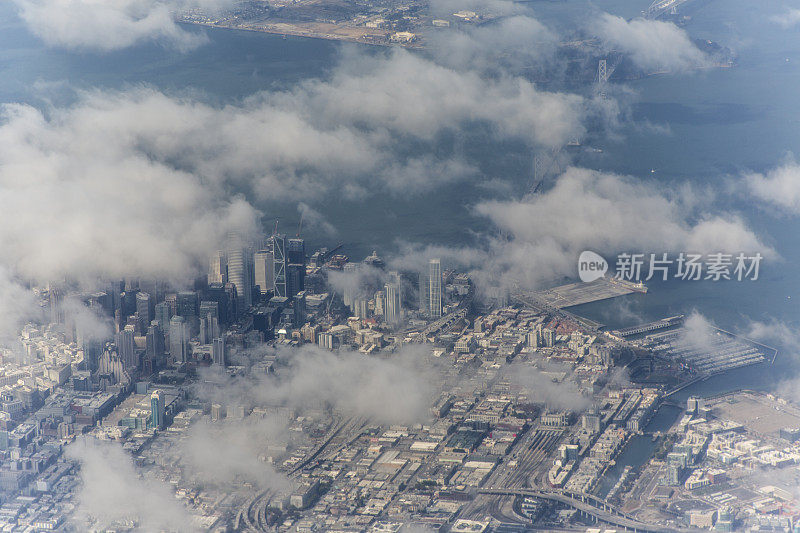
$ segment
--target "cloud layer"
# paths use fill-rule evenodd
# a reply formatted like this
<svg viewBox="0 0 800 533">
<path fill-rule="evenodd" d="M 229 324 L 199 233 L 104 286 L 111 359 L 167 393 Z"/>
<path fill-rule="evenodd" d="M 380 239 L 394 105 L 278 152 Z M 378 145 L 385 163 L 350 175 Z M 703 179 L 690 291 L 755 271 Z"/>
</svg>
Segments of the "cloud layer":
<svg viewBox="0 0 800 533">
<path fill-rule="evenodd" d="M 347 349 L 334 353 L 309 344 L 295 349 L 282 348 L 277 350 L 266 348 L 267 353 L 277 354 L 282 362 L 273 375 L 237 380 L 203 390 L 199 394 L 213 401 L 246 405 L 279 405 L 299 409 L 317 409 L 330 407 L 350 416 L 366 417 L 378 423 L 409 423 L 425 421 L 429 416 L 428 408 L 438 390 L 436 365 L 427 347 L 415 345 L 408 345 L 386 357 L 367 356 Z M 213 381 L 220 384 L 219 375 Z"/>
<path fill-rule="evenodd" d="M 49 45 L 71 49 L 107 52 L 129 47 L 144 42 L 157 42 L 167 47 L 185 51 L 198 46 L 206 42 L 206 35 L 181 28 L 174 20 L 171 10 L 181 8 L 186 3 L 177 1 L 165 2 L 154 0 L 115 0 L 111 2 L 100 0 L 14 0 L 20 15 L 31 31 Z"/>
<path fill-rule="evenodd" d="M 82 438 L 65 449 L 67 457 L 80 463 L 82 485 L 80 491 L 76 518 L 84 527 L 87 521 L 100 522 L 95 525 L 105 530 L 116 521 L 135 521 L 143 531 L 193 531 L 197 529 L 186 509 L 176 500 L 174 494 L 167 485 L 141 476 L 137 470 L 130 455 L 125 452 L 119 444 Z"/>
<path fill-rule="evenodd" d="M 752 173 L 745 175 L 744 180 L 749 193 L 765 203 L 775 207 L 789 215 L 800 215 L 800 166 L 794 160 L 790 160 L 784 164 L 768 171 L 764 174 Z"/>
<path fill-rule="evenodd" d="M 800 9 L 789 9 L 782 14 L 771 17 L 772 21 L 780 26 L 784 29 L 791 29 L 797 27 L 800 23 Z"/>
<path fill-rule="evenodd" d="M 734 214 L 717 215 L 707 211 L 711 205 L 696 205 L 693 193 L 666 193 L 656 184 L 618 175 L 571 167 L 556 182 L 549 191 L 521 200 L 481 202 L 475 207 L 478 213 L 487 217 L 505 236 L 494 240 L 492 246 L 492 262 L 482 270 L 486 273 L 502 272 L 508 280 L 528 286 L 563 276 L 574 276 L 578 254 L 587 249 L 603 254 L 610 254 L 624 251 L 636 253 L 681 251 L 701 253 L 728 252 L 760 252 L 765 256 L 775 255 L 773 250 L 762 242 L 740 217 Z"/>
<path fill-rule="evenodd" d="M 637 18 L 627 21 L 621 17 L 603 12 L 593 30 L 603 42 L 607 49 L 620 51 L 630 55 L 632 61 L 640 68 L 647 71 L 682 71 L 703 66 L 708 63 L 708 58 L 693 43 L 686 32 L 671 22 L 667 22 Z"/>
</svg>

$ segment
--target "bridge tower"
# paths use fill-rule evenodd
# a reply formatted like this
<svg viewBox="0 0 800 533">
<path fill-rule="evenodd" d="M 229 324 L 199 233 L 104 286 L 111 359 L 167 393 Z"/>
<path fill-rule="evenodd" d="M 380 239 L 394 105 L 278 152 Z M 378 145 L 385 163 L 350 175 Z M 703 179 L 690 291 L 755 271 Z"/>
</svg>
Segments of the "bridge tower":
<svg viewBox="0 0 800 533">
<path fill-rule="evenodd" d="M 607 92 L 606 92 L 609 76 L 606 59 L 600 59 L 598 65 L 598 74 L 597 74 L 599 93 L 604 100 L 607 96 Z"/>
</svg>

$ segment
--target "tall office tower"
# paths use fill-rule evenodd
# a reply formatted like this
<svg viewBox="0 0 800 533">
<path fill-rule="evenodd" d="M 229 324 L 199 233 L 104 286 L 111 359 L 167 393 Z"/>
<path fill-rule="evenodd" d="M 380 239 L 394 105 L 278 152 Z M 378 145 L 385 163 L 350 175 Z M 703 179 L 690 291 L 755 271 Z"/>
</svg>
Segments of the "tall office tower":
<svg viewBox="0 0 800 533">
<path fill-rule="evenodd" d="M 220 318 L 220 307 L 219 302 L 211 300 L 204 300 L 200 302 L 199 313 L 200 316 L 203 317 L 210 315 L 218 319 Z"/>
<path fill-rule="evenodd" d="M 168 302 L 160 302 L 154 306 L 154 318 L 158 323 L 163 332 L 167 330 L 172 316 Z"/>
<path fill-rule="evenodd" d="M 212 339 L 217 337 L 221 335 L 222 331 L 217 316 L 207 315 L 208 319 L 208 328 L 207 335 L 208 339 Z"/>
<path fill-rule="evenodd" d="M 420 313 L 425 316 L 429 315 L 430 307 L 430 283 L 429 272 L 420 272 L 418 282 L 419 288 L 418 300 Z"/>
<path fill-rule="evenodd" d="M 441 264 L 440 259 L 431 259 L 429 263 L 429 313 L 431 318 L 436 319 L 440 318 L 442 315 L 442 281 Z"/>
<path fill-rule="evenodd" d="M 198 317 L 199 316 L 198 307 L 198 296 L 196 292 L 192 291 L 182 291 L 177 294 L 177 310 L 176 314 L 183 317 L 187 322 Z"/>
<path fill-rule="evenodd" d="M 273 268 L 274 284 L 273 289 L 276 296 L 287 297 L 286 277 L 288 263 L 286 255 L 286 239 L 285 235 L 280 234 L 276 234 L 271 237 L 274 270 Z"/>
<path fill-rule="evenodd" d="M 294 319 L 294 324 L 298 327 L 306 322 L 307 315 L 306 306 L 306 291 L 300 291 L 295 295 L 293 299 Z"/>
<path fill-rule="evenodd" d="M 254 284 L 258 286 L 261 297 L 265 295 L 274 288 L 274 259 L 271 249 L 263 249 L 254 252 Z"/>
<path fill-rule="evenodd" d="M 87 303 L 88 307 L 94 311 L 99 316 L 113 316 L 112 299 L 108 293 L 100 291 L 100 292 L 92 293 L 88 298 Z"/>
<path fill-rule="evenodd" d="M 143 333 L 146 332 L 149 325 L 154 318 L 154 309 L 153 298 L 151 298 L 150 294 L 143 292 L 139 292 L 136 296 L 136 311 L 138 315 L 138 331 Z"/>
<path fill-rule="evenodd" d="M 124 370 L 129 370 L 138 366 L 138 362 L 136 354 L 134 339 L 135 333 L 134 327 L 132 325 L 128 325 L 116 335 L 116 343 L 118 351 L 118 354 L 123 364 Z"/>
<path fill-rule="evenodd" d="M 164 301 L 168 305 L 170 313 L 170 317 L 171 317 L 177 314 L 177 294 L 173 293 L 166 296 Z"/>
<path fill-rule="evenodd" d="M 152 393 L 151 398 L 151 424 L 154 429 L 163 429 L 165 425 L 165 405 L 164 392 L 157 390 Z"/>
<path fill-rule="evenodd" d="M 144 292 L 150 295 L 153 305 L 163 300 L 164 296 L 165 296 L 166 286 L 165 282 L 159 280 L 149 279 L 143 279 L 139 281 L 139 288 L 140 292 Z"/>
<path fill-rule="evenodd" d="M 385 284 L 385 298 L 384 317 L 387 322 L 394 324 L 399 323 L 402 319 L 402 304 L 399 278 L 395 277 L 395 279 Z"/>
<path fill-rule="evenodd" d="M 84 353 L 84 360 L 86 363 L 86 368 L 92 375 L 98 371 L 100 358 L 102 355 L 104 347 L 104 342 L 94 338 L 85 340 L 83 349 Z"/>
<path fill-rule="evenodd" d="M 288 264 L 286 272 L 286 296 L 291 299 L 295 295 L 305 289 L 305 266 L 301 264 Z"/>
<path fill-rule="evenodd" d="M 212 339 L 220 335 L 219 303 L 217 301 L 203 300 L 200 305 L 200 314 L 201 326 L 200 331 L 202 344 L 207 344 Z"/>
<path fill-rule="evenodd" d="M 209 259 L 208 279 L 208 283 L 224 283 L 228 280 L 226 279 L 227 267 L 225 253 L 222 251 L 216 251 Z"/>
<path fill-rule="evenodd" d="M 62 306 L 63 300 L 63 292 L 58 288 L 50 285 L 48 292 L 48 302 L 50 323 L 57 324 L 63 324 L 65 320 L 64 311 Z"/>
<path fill-rule="evenodd" d="M 154 369 L 163 359 L 165 348 L 165 341 L 163 332 L 157 321 L 153 321 L 148 328 L 146 336 L 146 357 L 152 362 Z"/>
<path fill-rule="evenodd" d="M 125 317 L 133 315 L 136 311 L 136 304 L 137 306 L 136 296 L 138 293 L 138 289 L 133 289 L 131 290 L 127 290 L 121 294 L 122 302 L 122 316 Z"/>
<path fill-rule="evenodd" d="M 227 293 L 225 285 L 220 283 L 210 284 L 207 294 L 208 301 L 216 303 L 218 312 L 217 315 L 220 321 L 223 326 L 230 323 L 230 314 L 232 307 L 232 302 L 229 301 L 229 294 Z"/>
<path fill-rule="evenodd" d="M 361 319 L 369 318 L 369 311 L 368 300 L 365 298 L 359 298 L 354 301 L 353 306 L 352 312 Z"/>
<path fill-rule="evenodd" d="M 305 247 L 304 240 L 299 238 L 287 239 L 286 250 L 286 296 L 291 298 L 299 292 L 305 289 L 305 278 L 306 266 Z"/>
<path fill-rule="evenodd" d="M 306 263 L 304 239 L 298 238 L 291 238 L 287 240 L 286 251 L 287 264 L 300 264 L 305 265 Z"/>
<path fill-rule="evenodd" d="M 224 290 L 228 304 L 228 309 L 229 323 L 233 323 L 241 311 L 240 310 L 241 305 L 239 301 L 237 287 L 231 283 L 225 283 Z"/>
<path fill-rule="evenodd" d="M 202 315 L 199 319 L 199 341 L 201 345 L 208 344 L 209 337 L 208 336 L 208 326 L 209 316 L 203 317 Z"/>
<path fill-rule="evenodd" d="M 374 314 L 377 316 L 384 316 L 385 310 L 385 296 L 383 291 L 377 291 L 374 297 Z"/>
<path fill-rule="evenodd" d="M 252 304 L 252 266 L 251 262 L 253 255 L 248 249 L 240 235 L 236 233 L 229 233 L 227 244 L 228 281 L 236 287 L 237 299 L 237 310 L 238 315 L 242 315 Z"/>
<path fill-rule="evenodd" d="M 124 280 L 111 281 L 109 285 L 108 293 L 111 297 L 112 317 L 115 311 L 121 308 L 121 294 L 124 290 Z"/>
<path fill-rule="evenodd" d="M 358 264 L 349 262 L 344 265 L 343 270 L 346 276 L 345 281 L 346 284 L 342 292 L 342 297 L 344 305 L 350 308 L 351 312 L 355 313 L 354 302 L 358 294 L 358 279 L 357 275 L 358 271 Z"/>
<path fill-rule="evenodd" d="M 199 335 L 201 344 L 210 344 L 211 340 L 219 336 L 220 332 L 219 324 L 217 318 L 209 313 L 206 315 L 201 317 L 200 320 Z"/>
<path fill-rule="evenodd" d="M 186 362 L 188 359 L 188 347 L 189 335 L 188 328 L 183 317 L 177 315 L 172 317 L 169 328 L 170 352 L 171 357 L 174 362 Z"/>
<path fill-rule="evenodd" d="M 212 360 L 213 364 L 218 365 L 224 367 L 226 366 L 225 353 L 225 341 L 224 337 L 218 337 L 212 340 Z"/>
</svg>

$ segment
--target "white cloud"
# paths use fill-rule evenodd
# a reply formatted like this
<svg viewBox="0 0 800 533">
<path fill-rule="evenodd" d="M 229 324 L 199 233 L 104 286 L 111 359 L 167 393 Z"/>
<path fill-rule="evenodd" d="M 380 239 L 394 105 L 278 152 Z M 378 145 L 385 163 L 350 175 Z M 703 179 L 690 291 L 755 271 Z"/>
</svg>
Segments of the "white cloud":
<svg viewBox="0 0 800 533">
<path fill-rule="evenodd" d="M 615 49 L 630 55 L 631 59 L 640 68 L 648 71 L 661 70 L 680 71 L 706 65 L 708 61 L 706 55 L 696 47 L 685 31 L 679 28 L 674 23 L 638 18 L 627 21 L 621 17 L 605 13 L 599 17 L 593 30 L 603 42 L 606 49 Z"/>
<path fill-rule="evenodd" d="M 318 408 L 327 404 L 351 416 L 363 416 L 379 423 L 405 423 L 420 422 L 429 419 L 429 408 L 437 391 L 436 377 L 429 349 L 423 346 L 410 345 L 386 357 L 371 357 L 347 350 L 334 353 L 309 345 L 296 350 L 286 357 L 288 367 L 279 371 L 269 386 L 259 388 L 261 401 L 284 402 L 292 406 Z"/>
<path fill-rule="evenodd" d="M 774 347 L 781 351 L 785 350 L 789 352 L 781 355 L 796 358 L 800 353 L 800 332 L 797 327 L 774 319 L 752 321 L 748 324 L 743 333 L 744 336 L 757 341 Z"/>
<path fill-rule="evenodd" d="M 550 364 L 543 368 L 537 368 L 531 365 L 519 364 L 513 364 L 506 368 L 505 373 L 513 383 L 519 385 L 531 401 L 544 404 L 550 408 L 559 410 L 582 411 L 591 405 L 591 398 L 583 394 L 575 383 L 569 379 L 570 370 L 567 366 L 559 364 Z"/>
<path fill-rule="evenodd" d="M 284 421 L 268 417 L 263 418 L 252 415 L 242 419 L 226 419 L 216 422 L 201 420 L 193 425 L 186 436 L 178 444 L 178 457 L 187 472 L 204 485 L 227 486 L 246 482 L 254 484 L 264 490 L 271 489 L 285 492 L 292 484 L 285 475 L 276 471 L 266 460 L 269 455 L 269 447 L 286 443 L 287 426 Z"/>
<path fill-rule="evenodd" d="M 431 51 L 439 63 L 458 68 L 507 71 L 509 69 L 529 68 L 551 59 L 555 54 L 559 39 L 557 35 L 529 14 L 517 14 L 492 23 L 474 26 L 456 27 L 434 31 L 427 37 Z"/>
<path fill-rule="evenodd" d="M 0 265 L 0 347 L 8 346 L 16 339 L 21 327 L 28 321 L 36 321 L 44 317 L 38 301 L 32 291 L 28 288 L 4 266 Z"/>
<path fill-rule="evenodd" d="M 146 128 L 145 122 L 126 121 L 101 106 L 113 104 L 102 97 L 79 107 L 54 110 L 48 115 L 24 105 L 8 104 L 3 106 L 0 127 L 0 186 L 4 190 L 0 202 L 0 242 L 6 251 L 3 261 L 17 274 L 40 281 L 68 278 L 91 281 L 104 276 L 142 276 L 178 279 L 192 273 L 194 265 L 217 247 L 229 229 L 253 230 L 257 213 L 244 199 L 226 197 L 216 183 L 152 158 L 141 145 L 148 141 L 136 128 Z"/>
<path fill-rule="evenodd" d="M 782 14 L 771 17 L 770 20 L 785 29 L 791 29 L 800 25 L 800 9 L 789 9 Z"/>
<path fill-rule="evenodd" d="M 785 164 L 770 170 L 764 174 L 756 173 L 751 173 L 744 176 L 744 180 L 750 194 L 762 201 L 778 208 L 785 213 L 793 215 L 800 215 L 800 166 L 793 160 L 789 160 Z"/>
<path fill-rule="evenodd" d="M 66 448 L 67 457 L 80 463 L 80 473 L 81 485 L 78 495 L 77 519 L 81 521 L 84 528 L 89 520 L 103 530 L 110 527 L 117 521 L 134 521 L 142 531 L 197 531 L 189 512 L 177 501 L 169 486 L 141 475 L 137 470 L 130 455 L 125 452 L 118 443 L 81 438 Z"/>
<path fill-rule="evenodd" d="M 680 331 L 680 335 L 677 340 L 677 344 L 685 348 L 697 351 L 712 351 L 717 337 L 719 334 L 714 325 L 704 316 L 695 310 L 686 317 L 684 324 Z"/>
<path fill-rule="evenodd" d="M 368 356 L 348 349 L 332 352 L 311 345 L 305 345 L 295 349 L 264 347 L 250 355 L 258 359 L 265 353 L 277 354 L 281 362 L 273 375 L 257 376 L 225 382 L 213 376 L 213 368 L 208 375 L 216 385 L 211 387 L 201 384 L 197 394 L 207 399 L 225 404 L 288 406 L 295 409 L 318 409 L 330 407 L 347 416 L 366 417 L 377 423 L 405 423 L 420 422 L 429 419 L 428 409 L 439 387 L 437 360 L 431 356 L 429 347 L 417 345 L 406 345 L 393 353 L 379 356 Z"/>
<path fill-rule="evenodd" d="M 539 195 L 516 201 L 494 201 L 479 203 L 476 208 L 478 213 L 487 217 L 506 237 L 492 240 L 491 260 L 480 269 L 483 276 L 502 276 L 507 284 L 516 283 L 530 287 L 546 280 L 575 275 L 577 257 L 586 248 L 606 255 L 623 251 L 641 253 L 677 252 L 682 251 L 703 253 L 726 252 L 760 252 L 766 257 L 774 257 L 774 251 L 763 243 L 746 225 L 742 219 L 733 214 L 715 215 L 705 211 L 709 206 L 695 204 L 680 194 L 672 195 L 662 192 L 658 186 L 627 177 L 571 167 L 559 178 L 551 189 Z"/>
<path fill-rule="evenodd" d="M 164 2 L 156 0 L 13 0 L 17 6 L 21 17 L 32 32 L 49 45 L 71 49 L 106 52 L 121 49 L 143 42 L 153 41 L 183 51 L 194 48 L 207 41 L 205 35 L 182 28 L 175 22 L 171 10 L 181 8 L 182 2 Z"/>
</svg>

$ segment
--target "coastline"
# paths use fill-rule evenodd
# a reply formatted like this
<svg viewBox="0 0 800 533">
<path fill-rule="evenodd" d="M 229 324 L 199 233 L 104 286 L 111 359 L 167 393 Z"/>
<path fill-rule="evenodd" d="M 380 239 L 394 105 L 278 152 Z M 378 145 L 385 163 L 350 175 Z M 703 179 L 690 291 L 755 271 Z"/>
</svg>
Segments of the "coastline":
<svg viewBox="0 0 800 533">
<path fill-rule="evenodd" d="M 409 42 L 382 41 L 378 38 L 385 39 L 385 34 L 380 35 L 363 32 L 359 33 L 357 28 L 330 25 L 331 29 L 348 30 L 350 33 L 335 33 L 331 31 L 320 31 L 288 23 L 277 23 L 259 26 L 249 26 L 195 21 L 178 19 L 179 24 L 183 24 L 208 28 L 217 28 L 238 31 L 244 31 L 277 35 L 346 42 L 357 44 L 386 47 L 398 47 L 410 49 L 421 49 L 425 47 L 423 42 L 417 40 Z"/>
</svg>

